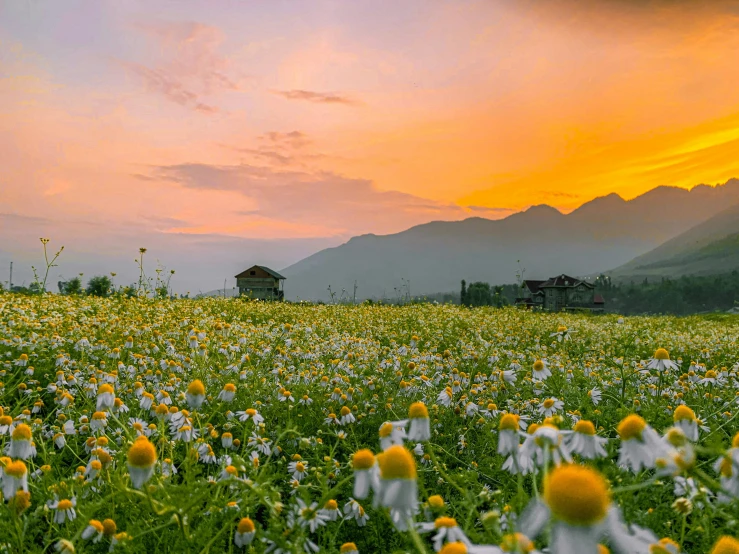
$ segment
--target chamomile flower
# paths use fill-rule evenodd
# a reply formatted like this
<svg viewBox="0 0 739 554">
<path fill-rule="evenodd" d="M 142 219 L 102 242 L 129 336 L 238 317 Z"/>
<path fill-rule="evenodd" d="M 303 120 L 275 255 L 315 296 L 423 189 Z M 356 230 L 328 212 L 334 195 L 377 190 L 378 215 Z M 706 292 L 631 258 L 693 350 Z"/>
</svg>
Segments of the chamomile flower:
<svg viewBox="0 0 739 554">
<path fill-rule="evenodd" d="M 583 554 L 592 554 L 598 551 L 599 540 L 603 532 L 603 524 L 610 510 L 610 495 L 607 483 L 600 473 L 585 466 L 571 465 L 560 465 L 550 472 L 544 483 L 543 502 L 534 501 L 522 518 L 521 529 L 529 538 L 535 538 L 543 529 L 547 521 L 551 519 L 554 523 L 550 548 L 554 553 Z"/>
<path fill-rule="evenodd" d="M 414 457 L 405 447 L 395 444 L 376 457 L 380 471 L 380 489 L 378 497 L 380 505 L 390 508 L 391 518 L 397 529 L 402 531 L 407 529 L 408 523 L 417 510 L 418 501 L 416 463 Z"/>
<path fill-rule="evenodd" d="M 567 445 L 570 451 L 577 454 L 586 459 L 606 458 L 607 453 L 604 447 L 607 443 L 608 439 L 597 436 L 595 428 L 591 421 L 584 420 L 579 420 L 575 425 L 571 434 L 567 438 Z"/>
<path fill-rule="evenodd" d="M 367 498 L 371 489 L 378 490 L 379 486 L 378 476 L 378 470 L 374 454 L 369 449 L 363 449 L 358 451 L 353 455 L 352 464 L 354 472 L 354 484 L 353 495 L 357 498 L 362 499 Z"/>
<path fill-rule="evenodd" d="M 683 404 L 678 406 L 674 411 L 673 418 L 675 426 L 681 429 L 687 438 L 692 441 L 697 441 L 699 436 L 698 421 L 693 410 L 685 405 Z"/>
<path fill-rule="evenodd" d="M 381 425 L 379 430 L 380 446 L 382 450 L 386 450 L 394 445 L 402 445 L 407 437 L 405 429 L 405 422 L 386 422 Z"/>
<path fill-rule="evenodd" d="M 409 408 L 409 419 L 408 440 L 413 441 L 426 441 L 430 440 L 431 436 L 430 422 L 428 410 L 424 403 L 420 402 L 414 402 Z"/>
<path fill-rule="evenodd" d="M 548 367 L 547 361 L 543 359 L 537 359 L 534 363 L 532 369 L 532 378 L 537 381 L 543 381 L 547 379 L 551 375 L 551 371 Z"/>
<path fill-rule="evenodd" d="M 653 358 L 647 363 L 646 367 L 649 369 L 656 369 L 660 371 L 667 370 L 678 370 L 679 368 L 677 364 L 670 359 L 669 352 L 663 348 L 658 348 L 655 352 Z"/>
<path fill-rule="evenodd" d="M 248 517 L 240 518 L 234 537 L 234 544 L 238 547 L 242 548 L 250 545 L 254 538 L 256 531 L 255 523 Z"/>
<path fill-rule="evenodd" d="M 301 460 L 293 461 L 288 464 L 288 471 L 292 478 L 298 481 L 300 481 L 306 476 L 308 468 L 308 462 L 304 462 Z"/>
<path fill-rule="evenodd" d="M 32 441 L 32 432 L 30 427 L 24 423 L 18 423 L 11 433 L 11 439 L 6 451 L 11 458 L 17 458 L 23 460 L 31 458 L 35 453 Z"/>
<path fill-rule="evenodd" d="M 498 442 L 497 452 L 502 455 L 517 454 L 520 442 L 518 437 L 519 423 L 519 416 L 515 414 L 507 414 L 502 415 L 499 425 Z"/>
<path fill-rule="evenodd" d="M 189 406 L 194 409 L 197 409 L 201 407 L 205 400 L 205 387 L 202 381 L 198 379 L 196 379 L 190 383 L 187 389 L 186 395 L 186 400 Z"/>
<path fill-rule="evenodd" d="M 297 520 L 300 526 L 305 528 L 309 528 L 311 533 L 315 533 L 318 527 L 325 526 L 328 519 L 328 517 L 322 510 L 318 509 L 318 505 L 315 501 L 311 505 L 307 505 L 302 499 L 298 498 L 296 510 Z"/>
<path fill-rule="evenodd" d="M 76 505 L 76 498 L 67 499 L 57 500 L 49 503 L 49 509 L 54 510 L 54 522 L 58 524 L 62 524 L 66 521 L 73 521 L 76 517 L 75 507 Z"/>
<path fill-rule="evenodd" d="M 324 516 L 326 516 L 327 521 L 337 521 L 340 515 L 340 511 L 338 507 L 338 503 L 333 499 L 329 499 L 321 510 Z"/>
<path fill-rule="evenodd" d="M 218 395 L 218 399 L 227 402 L 232 402 L 235 396 L 236 392 L 236 386 L 231 383 L 227 383 Z"/>
<path fill-rule="evenodd" d="M 109 410 L 109 409 L 113 408 L 115 400 L 115 393 L 112 385 L 105 383 L 100 386 L 97 391 L 96 406 L 97 411 Z"/>
<path fill-rule="evenodd" d="M 237 411 L 236 414 L 241 422 L 245 422 L 250 420 L 257 426 L 264 422 L 264 418 L 257 410 L 253 408 L 248 409 L 243 411 Z"/>
<path fill-rule="evenodd" d="M 666 455 L 669 450 L 654 429 L 648 425 L 644 419 L 636 414 L 632 414 L 623 419 L 619 424 L 617 430 L 621 440 L 618 464 L 631 469 L 634 472 L 638 472 L 643 468 L 653 468 L 658 457 Z"/>
<path fill-rule="evenodd" d="M 97 543 L 101 541 L 103 537 L 104 528 L 102 523 L 98 520 L 94 519 L 90 519 L 87 526 L 83 531 L 81 536 L 84 540 L 88 540 L 92 539 L 92 543 Z"/>
<path fill-rule="evenodd" d="M 359 551 L 355 543 L 351 542 L 349 542 L 341 545 L 340 550 L 340 554 L 359 554 Z"/>
<path fill-rule="evenodd" d="M 2 490 L 4 498 L 11 498 L 20 490 L 28 493 L 28 473 L 27 468 L 24 462 L 20 460 L 8 461 L 3 468 L 2 473 Z"/>
<path fill-rule="evenodd" d="M 541 402 L 537 410 L 539 414 L 545 417 L 552 417 L 556 413 L 562 410 L 564 403 L 560 400 L 554 397 L 548 398 Z"/>
<path fill-rule="evenodd" d="M 357 420 L 356 419 L 351 410 L 348 406 L 342 406 L 340 413 L 341 417 L 340 422 L 341 425 L 345 425 L 353 423 Z"/>
<path fill-rule="evenodd" d="M 127 454 L 127 462 L 129 473 L 133 487 L 137 489 L 142 487 L 151 477 L 153 473 L 157 458 L 156 450 L 146 436 L 140 435 L 133 443 L 130 447 Z"/>
</svg>

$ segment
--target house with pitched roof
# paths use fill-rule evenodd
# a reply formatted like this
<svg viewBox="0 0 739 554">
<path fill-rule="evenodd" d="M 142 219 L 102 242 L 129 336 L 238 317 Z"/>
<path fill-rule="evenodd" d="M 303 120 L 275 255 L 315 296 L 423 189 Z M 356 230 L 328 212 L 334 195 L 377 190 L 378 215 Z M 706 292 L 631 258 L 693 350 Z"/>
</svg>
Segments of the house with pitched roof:
<svg viewBox="0 0 739 554">
<path fill-rule="evenodd" d="M 235 276 L 239 292 L 239 296 L 248 296 L 255 299 L 268 300 L 284 300 L 284 289 L 283 282 L 287 279 L 277 272 L 265 266 L 255 265 Z"/>
<path fill-rule="evenodd" d="M 592 283 L 563 274 L 546 280 L 526 280 L 522 281 L 520 297 L 516 299 L 516 305 L 549 311 L 580 311 L 603 312 L 605 305 L 603 297 L 595 292 L 595 287 Z"/>
</svg>

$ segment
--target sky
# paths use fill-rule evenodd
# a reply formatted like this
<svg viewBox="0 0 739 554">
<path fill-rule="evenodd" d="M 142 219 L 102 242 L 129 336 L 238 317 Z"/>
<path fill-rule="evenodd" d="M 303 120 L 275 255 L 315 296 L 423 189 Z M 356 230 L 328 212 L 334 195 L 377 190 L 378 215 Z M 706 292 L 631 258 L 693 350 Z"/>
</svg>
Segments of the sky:
<svg viewBox="0 0 739 554">
<path fill-rule="evenodd" d="M 30 280 L 30 264 L 40 265 L 40 235 L 66 247 L 53 279 L 109 268 L 131 279 L 133 259 L 143 245 L 164 267 L 190 267 L 181 287 L 212 289 L 251 262 L 284 267 L 318 250 L 363 233 L 390 234 L 430 220 L 456 220 L 474 216 L 495 219 L 543 202 L 566 212 L 593 198 L 615 192 L 628 199 L 661 185 L 685 187 L 723 182 L 739 174 L 739 1 L 533 0 L 395 0 L 230 1 L 0 0 L 0 265 L 16 259 L 18 279 Z"/>
</svg>

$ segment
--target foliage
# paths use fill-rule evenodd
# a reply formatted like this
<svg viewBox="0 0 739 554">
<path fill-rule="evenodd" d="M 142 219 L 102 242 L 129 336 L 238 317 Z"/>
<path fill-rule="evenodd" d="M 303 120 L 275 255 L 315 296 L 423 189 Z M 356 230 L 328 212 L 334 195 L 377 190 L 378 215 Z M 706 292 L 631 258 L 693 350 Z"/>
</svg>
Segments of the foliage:
<svg viewBox="0 0 739 554">
<path fill-rule="evenodd" d="M 80 277 L 75 277 L 67 281 L 59 281 L 58 286 L 60 294 L 67 295 L 78 295 L 84 293 L 83 289 L 82 284 Z"/>
<path fill-rule="evenodd" d="M 499 308 L 509 304 L 509 300 L 507 296 L 504 287 L 500 285 L 492 287 L 489 283 L 479 282 L 470 283 L 469 287 L 465 287 L 466 281 L 462 280 L 461 303 L 467 306 L 493 306 Z"/>
<path fill-rule="evenodd" d="M 105 297 L 110 294 L 112 287 L 112 281 L 108 276 L 102 275 L 92 277 L 88 282 L 87 287 L 87 294 L 99 297 Z"/>
<path fill-rule="evenodd" d="M 379 452 L 378 430 L 384 422 L 406 420 L 412 403 L 420 400 L 429 408 L 431 439 L 406 443 L 416 454 L 420 509 L 414 520 L 432 525 L 438 515 L 450 516 L 474 543 L 499 543 L 531 500 L 538 499 L 552 460 L 534 474 L 514 475 L 502 468 L 507 458 L 498 453 L 503 413 L 517 413 L 525 422 L 542 423 L 546 400 L 557 399 L 550 422 L 566 432 L 579 420 L 591 420 L 599 437 L 607 440 L 607 456 L 590 462 L 573 453 L 575 461 L 597 469 L 610 481 L 613 501 L 628 521 L 680 542 L 685 552 L 707 552 L 720 534 L 735 534 L 739 499 L 720 499 L 716 461 L 726 452 L 737 429 L 737 317 L 603 317 L 425 304 L 386 305 L 323 305 L 253 302 L 216 298 L 162 301 L 145 297 L 4 294 L 0 314 L 0 406 L 0 446 L 10 453 L 15 428 L 28 424 L 35 448 L 26 460 L 30 506 L 17 497 L 0 504 L 0 548 L 12 552 L 51 551 L 61 538 L 73 542 L 78 552 L 266 552 L 302 552 L 313 543 L 323 552 L 335 552 L 343 542 L 353 541 L 361 553 L 431 551 L 430 536 L 394 530 L 387 508 L 374 507 L 372 498 L 354 500 L 352 456 L 360 447 Z M 617 464 L 620 441 L 616 430 L 622 418 L 635 411 L 660 433 L 673 425 L 673 409 L 683 402 L 694 410 L 701 424 L 696 463 L 677 472 L 695 481 L 695 491 L 676 493 L 676 476 L 655 474 L 655 468 L 631 473 Z M 128 456 L 138 435 L 147 435 L 157 452 L 154 473 L 141 489 L 133 486 Z M 236 527 L 242 517 L 252 518 L 256 528 L 253 544 L 243 550 L 234 544 Z M 303 520 L 328 507 L 335 498 L 341 513 L 312 530 Z M 115 533 L 85 535 L 90 520 L 115 522 Z M 659 347 L 668 349 L 674 369 L 650 369 Z M 75 498 L 74 518 L 59 520 L 58 501 Z M 552 374 L 543 378 L 533 375 L 537 360 L 545 359 Z M 100 406 L 105 384 L 113 388 L 115 403 Z M 680 512 L 672 507 L 677 495 L 696 509 Z M 299 460 L 306 468 L 299 481 L 289 466 Z M 345 407 L 357 420 L 336 423 Z M 435 509 L 428 501 L 433 494 L 443 497 L 444 505 Z M 536 541 L 539 551 L 547 545 L 548 531 Z M 197 379 L 203 385 L 202 405 L 198 399 Z"/>
<path fill-rule="evenodd" d="M 653 282 L 647 279 L 639 283 L 613 283 L 603 275 L 596 280 L 596 290 L 605 298 L 607 311 L 625 314 L 664 314 L 685 315 L 719 310 L 726 311 L 736 306 L 739 301 L 739 272 L 734 271 L 728 274 L 709 276 L 685 276 L 675 279 L 662 278 Z"/>
</svg>

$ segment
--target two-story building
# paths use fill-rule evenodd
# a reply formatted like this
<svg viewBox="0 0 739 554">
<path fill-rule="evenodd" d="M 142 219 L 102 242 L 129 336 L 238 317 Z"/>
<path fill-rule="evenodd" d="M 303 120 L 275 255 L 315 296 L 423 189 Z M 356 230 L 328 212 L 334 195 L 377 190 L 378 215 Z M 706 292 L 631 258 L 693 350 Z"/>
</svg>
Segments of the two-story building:
<svg viewBox="0 0 739 554">
<path fill-rule="evenodd" d="M 572 311 L 585 310 L 595 312 L 603 312 L 605 302 L 601 295 L 595 293 L 595 286 L 589 282 L 563 274 L 545 281 L 537 280 L 526 280 L 522 282 L 520 297 L 516 299 L 516 304 L 521 306 L 549 311 Z"/>
<path fill-rule="evenodd" d="M 256 299 L 267 300 L 284 300 L 284 294 L 283 281 L 287 279 L 277 272 L 265 266 L 255 265 L 250 268 L 242 272 L 235 276 L 240 296 L 243 295 Z"/>
</svg>

